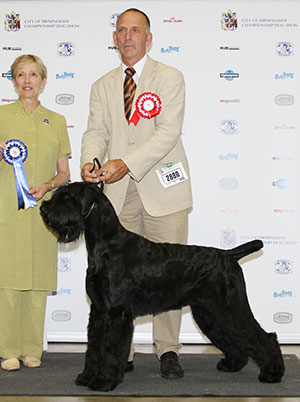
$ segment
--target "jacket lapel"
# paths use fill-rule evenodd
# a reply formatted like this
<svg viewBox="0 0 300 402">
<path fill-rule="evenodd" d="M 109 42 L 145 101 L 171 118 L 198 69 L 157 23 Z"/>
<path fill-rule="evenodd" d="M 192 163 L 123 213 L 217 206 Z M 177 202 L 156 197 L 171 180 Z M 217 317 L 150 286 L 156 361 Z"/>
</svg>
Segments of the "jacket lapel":
<svg viewBox="0 0 300 402">
<path fill-rule="evenodd" d="M 157 73 L 156 62 L 148 56 L 147 55 L 147 60 L 144 66 L 141 76 L 140 76 L 137 88 L 135 99 L 142 93 L 150 91 L 152 83 Z"/>
</svg>

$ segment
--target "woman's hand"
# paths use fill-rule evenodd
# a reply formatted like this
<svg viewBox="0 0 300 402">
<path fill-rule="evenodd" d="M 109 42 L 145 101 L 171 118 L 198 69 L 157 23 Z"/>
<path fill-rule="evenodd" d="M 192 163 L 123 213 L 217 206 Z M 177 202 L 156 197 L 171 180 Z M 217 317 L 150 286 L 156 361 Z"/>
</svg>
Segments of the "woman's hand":
<svg viewBox="0 0 300 402">
<path fill-rule="evenodd" d="M 47 192 L 52 190 L 68 182 L 70 175 L 68 159 L 68 155 L 65 155 L 60 158 L 59 159 L 57 163 L 57 175 L 51 179 L 51 182 L 47 182 L 41 185 L 37 186 L 31 186 L 28 191 L 28 194 L 32 194 L 36 201 L 39 201 Z"/>
<path fill-rule="evenodd" d="M 2 151 L 6 149 L 6 144 L 4 142 L 0 141 L 0 162 L 3 158 L 2 153 Z"/>
<path fill-rule="evenodd" d="M 38 201 L 46 194 L 46 193 L 52 189 L 51 183 L 45 183 L 39 186 L 31 186 L 28 191 L 28 194 L 31 194 L 37 202 Z"/>
</svg>

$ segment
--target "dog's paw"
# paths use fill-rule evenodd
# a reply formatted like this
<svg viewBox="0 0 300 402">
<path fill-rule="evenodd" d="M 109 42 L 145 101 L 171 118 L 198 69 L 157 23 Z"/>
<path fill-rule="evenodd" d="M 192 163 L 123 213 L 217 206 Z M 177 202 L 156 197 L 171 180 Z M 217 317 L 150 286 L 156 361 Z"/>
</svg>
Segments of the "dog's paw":
<svg viewBox="0 0 300 402">
<path fill-rule="evenodd" d="M 87 386 L 91 380 L 92 379 L 92 375 L 86 371 L 83 371 L 82 373 L 78 375 L 75 381 L 75 384 L 79 386 Z"/>
<path fill-rule="evenodd" d="M 241 370 L 247 363 L 247 359 L 244 359 L 239 361 L 235 361 L 224 358 L 222 358 L 217 364 L 217 368 L 219 371 L 228 372 L 236 372 Z"/>
<path fill-rule="evenodd" d="M 88 387 L 92 390 L 96 391 L 100 391 L 107 392 L 113 390 L 118 384 L 117 382 L 110 380 L 96 377 L 96 378 L 89 382 Z"/>
<path fill-rule="evenodd" d="M 260 375 L 258 377 L 259 381 L 265 383 L 276 383 L 281 382 L 281 380 L 283 375 L 284 374 L 280 372 L 278 373 L 260 373 Z"/>
</svg>

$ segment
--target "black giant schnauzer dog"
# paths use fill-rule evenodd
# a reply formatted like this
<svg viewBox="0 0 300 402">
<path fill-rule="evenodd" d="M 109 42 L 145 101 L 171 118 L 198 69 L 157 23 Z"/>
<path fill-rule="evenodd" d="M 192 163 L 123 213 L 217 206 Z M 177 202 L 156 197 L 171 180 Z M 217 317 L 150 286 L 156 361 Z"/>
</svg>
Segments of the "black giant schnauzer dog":
<svg viewBox="0 0 300 402">
<path fill-rule="evenodd" d="M 248 302 L 242 270 L 237 261 L 245 256 L 262 248 L 264 244 L 258 239 L 229 250 L 223 250 L 211 247 L 162 243 L 155 243 L 124 229 L 121 225 L 110 202 L 103 192 L 96 184 L 78 182 L 56 189 L 50 201 L 44 201 L 41 207 L 41 213 L 45 221 L 58 235 L 58 242 L 71 242 L 84 233 L 88 255 L 88 266 L 86 284 L 88 295 L 92 301 L 88 327 L 88 344 L 84 371 L 76 378 L 76 384 L 87 386 L 93 390 L 110 391 L 123 381 L 133 333 L 133 319 L 139 316 L 155 314 L 189 305 L 195 322 L 212 343 L 224 353 L 224 357 L 218 362 L 217 368 L 222 371 L 239 371 L 246 365 L 249 357 L 253 358 L 260 368 L 259 381 L 272 383 L 280 382 L 284 372 L 284 364 L 275 333 L 266 333 L 254 318 Z"/>
</svg>

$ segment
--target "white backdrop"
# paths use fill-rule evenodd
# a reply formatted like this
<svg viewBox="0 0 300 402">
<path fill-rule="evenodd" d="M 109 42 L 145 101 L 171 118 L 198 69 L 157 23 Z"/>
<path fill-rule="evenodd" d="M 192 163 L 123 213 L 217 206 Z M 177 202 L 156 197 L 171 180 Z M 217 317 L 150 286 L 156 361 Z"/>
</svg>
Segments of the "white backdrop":
<svg viewBox="0 0 300 402">
<path fill-rule="evenodd" d="M 66 116 L 72 148 L 71 172 L 73 181 L 80 180 L 79 163 L 81 137 L 87 125 L 90 86 L 96 79 L 119 64 L 120 60 L 111 39 L 117 15 L 128 7 L 138 7 L 148 14 L 152 22 L 153 43 L 149 53 L 152 57 L 180 69 L 184 74 L 186 82 L 186 111 L 182 135 L 190 163 L 194 205 L 190 218 L 189 243 L 229 248 L 254 238 L 263 239 L 265 247 L 258 255 L 242 261 L 251 306 L 257 319 L 267 331 L 277 331 L 281 343 L 300 343 L 299 200 L 299 164 L 300 142 L 299 119 L 300 3 L 296 1 L 273 2 L 133 1 L 103 1 L 52 2 L 42 1 L 0 1 L 0 51 L 1 59 L 0 100 L 3 105 L 17 99 L 9 75 L 10 64 L 19 54 L 30 53 L 39 55 L 48 67 L 48 84 L 40 99 L 44 105 Z M 48 341 L 85 341 L 89 307 L 84 288 L 86 257 L 84 243 L 80 241 L 60 248 L 58 266 L 59 273 L 57 295 L 48 296 L 46 324 Z M 187 307 L 183 313 L 181 341 L 185 343 L 201 343 L 207 341 L 194 325 Z M 150 317 L 139 321 L 135 331 L 135 342 L 148 343 L 152 341 Z M 233 21 L 228 27 L 225 23 L 231 9 Z"/>
</svg>

